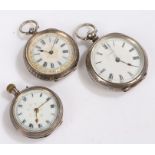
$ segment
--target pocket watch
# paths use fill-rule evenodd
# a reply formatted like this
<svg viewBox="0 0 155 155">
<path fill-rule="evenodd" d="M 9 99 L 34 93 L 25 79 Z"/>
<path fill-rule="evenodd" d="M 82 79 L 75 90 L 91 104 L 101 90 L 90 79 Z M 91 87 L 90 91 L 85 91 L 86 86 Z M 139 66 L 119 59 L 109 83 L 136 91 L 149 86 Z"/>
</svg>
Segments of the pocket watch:
<svg viewBox="0 0 155 155">
<path fill-rule="evenodd" d="M 10 84 L 7 86 L 7 90 L 10 94 L 11 92 L 15 97 L 12 102 L 10 110 L 10 117 L 13 124 L 15 128 L 22 132 L 25 136 L 31 138 L 36 138 L 34 139 L 45 137 L 52 133 L 62 122 L 63 111 L 63 107 L 60 99 L 54 92 L 47 88 L 38 86 L 34 87 L 27 88 L 21 91 L 17 90 L 15 86 L 16 85 Z"/>
<path fill-rule="evenodd" d="M 130 37 L 120 33 L 111 33 L 104 36 L 100 38 L 97 35 L 97 30 L 95 26 L 89 23 L 85 23 L 85 24 L 80 25 L 77 29 L 75 33 L 77 37 L 83 40 L 89 40 L 93 42 L 93 43 L 89 49 L 88 48 L 88 53 L 86 59 L 86 66 L 90 76 L 94 80 L 102 85 L 105 85 L 113 88 L 117 88 L 122 90 L 123 91 L 127 91 L 132 87 L 139 83 L 142 79 L 143 80 L 147 73 L 148 63 L 147 56 L 144 50 L 140 44 L 137 41 Z M 79 32 L 83 30 L 81 29 L 88 29 L 86 36 L 82 36 Z"/>
<path fill-rule="evenodd" d="M 56 80 L 60 79 L 64 77 L 74 70 L 75 70 L 78 62 L 79 56 L 79 51 L 77 45 L 73 39 L 69 35 L 64 32 L 54 28 L 47 29 L 42 31 L 38 32 L 37 31 L 39 27 L 37 22 L 32 20 L 27 20 L 20 25 L 19 30 L 22 33 L 28 35 L 32 35 L 30 39 L 28 41 L 25 47 L 24 54 L 24 59 L 28 70 L 35 76 L 41 79 L 46 80 Z"/>
</svg>

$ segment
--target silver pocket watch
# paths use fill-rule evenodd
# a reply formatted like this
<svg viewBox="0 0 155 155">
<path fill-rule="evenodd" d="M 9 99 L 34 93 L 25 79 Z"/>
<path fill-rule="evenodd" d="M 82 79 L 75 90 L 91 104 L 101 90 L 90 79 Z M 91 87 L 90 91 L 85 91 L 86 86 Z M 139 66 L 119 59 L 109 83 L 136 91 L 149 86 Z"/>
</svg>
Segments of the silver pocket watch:
<svg viewBox="0 0 155 155">
<path fill-rule="evenodd" d="M 148 63 L 147 55 L 142 47 L 137 41 L 132 38 L 120 33 L 111 33 L 104 36 L 100 38 L 97 35 L 97 30 L 95 26 L 89 23 L 86 23 L 81 25 L 77 28 L 75 33 L 78 38 L 87 41 L 92 41 L 93 43 L 89 49 L 88 48 L 88 53 L 86 59 L 86 66 L 90 76 L 94 80 L 102 85 L 105 85 L 113 88 L 117 88 L 122 90 L 123 91 L 127 91 L 132 87 L 139 83 L 140 81 L 144 79 L 147 73 Z M 85 37 L 80 34 L 81 29 L 89 29 Z"/>
<path fill-rule="evenodd" d="M 69 35 L 64 32 L 54 28 L 47 29 L 42 31 L 38 32 L 37 31 L 39 27 L 37 22 L 33 20 L 27 20 L 20 25 L 19 30 L 22 33 L 27 35 L 31 35 L 31 37 L 28 41 L 25 47 L 24 53 L 24 57 L 25 63 L 29 71 L 30 72 L 35 76 L 41 79 L 46 80 L 58 80 L 69 74 L 71 72 L 76 69 L 79 57 L 79 51 L 77 45 L 73 39 Z"/>
<path fill-rule="evenodd" d="M 7 88 L 7 91 L 15 96 L 12 102 L 10 110 L 10 117 L 13 124 L 15 128 L 22 132 L 25 136 L 31 138 L 36 138 L 34 139 L 45 137 L 52 133 L 62 122 L 63 111 L 63 107 L 60 99 L 54 92 L 47 88 L 38 86 L 34 87 L 27 88 L 21 91 L 17 90 L 17 89 L 14 84 L 9 84 Z"/>
</svg>

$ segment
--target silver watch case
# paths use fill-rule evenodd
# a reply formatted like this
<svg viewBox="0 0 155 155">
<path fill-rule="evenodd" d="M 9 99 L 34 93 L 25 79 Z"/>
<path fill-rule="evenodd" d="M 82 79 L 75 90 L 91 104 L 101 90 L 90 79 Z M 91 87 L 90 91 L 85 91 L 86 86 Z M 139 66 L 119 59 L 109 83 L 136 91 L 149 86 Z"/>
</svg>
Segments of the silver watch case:
<svg viewBox="0 0 155 155">
<path fill-rule="evenodd" d="M 57 80 L 61 79 L 66 76 L 70 73 L 76 69 L 78 63 L 79 57 L 79 50 L 77 45 L 73 39 L 66 33 L 62 31 L 55 29 L 47 29 L 42 31 L 34 33 L 33 35 L 28 41 L 25 47 L 24 54 L 24 60 L 27 68 L 30 73 L 31 73 L 36 77 L 43 80 L 49 80 L 49 81 L 53 80 L 57 81 Z M 29 50 L 29 47 L 31 43 L 34 38 L 46 33 L 50 33 L 50 32 L 62 35 L 63 36 L 70 42 L 74 50 L 75 55 L 74 56 L 74 61 L 70 67 L 66 70 L 60 73 L 56 74 L 46 74 L 42 73 L 34 68 L 33 67 L 29 62 L 28 59 L 28 54 L 27 54 Z"/>
<path fill-rule="evenodd" d="M 109 87 L 121 89 L 121 90 L 126 92 L 127 91 L 131 88 L 136 85 L 145 78 L 146 74 L 147 74 L 148 64 L 148 59 L 146 53 L 142 47 L 137 41 L 132 38 L 120 33 L 111 33 L 107 35 L 102 37 L 94 42 L 92 46 L 88 49 L 88 53 L 86 59 L 86 66 L 89 74 L 91 78 L 102 85 L 105 85 Z M 126 40 L 130 42 L 138 51 L 142 52 L 142 53 L 144 57 L 144 63 L 143 68 L 141 72 L 136 78 L 129 82 L 120 84 L 113 83 L 105 80 L 98 75 L 93 68 L 91 61 L 91 54 L 92 50 L 97 43 L 101 40 L 101 39 L 106 38 L 104 39 L 110 38 L 112 37 L 121 38 Z"/>
<path fill-rule="evenodd" d="M 33 87 L 27 88 L 22 91 L 17 95 L 15 97 L 12 102 L 10 109 L 10 117 L 13 124 L 15 128 L 21 132 L 21 133 L 27 137 L 36 139 L 46 137 L 52 133 L 57 127 L 61 125 L 62 121 L 63 113 L 63 108 L 62 103 L 60 99 L 56 93 L 55 93 L 51 90 L 47 88 L 38 86 Z M 16 119 L 15 115 L 14 111 L 15 112 L 14 108 L 15 108 L 16 101 L 19 95 L 20 95 L 25 92 L 27 92 L 31 90 L 35 90 L 33 89 L 41 89 L 49 91 L 56 99 L 59 111 L 57 117 L 53 123 L 52 122 L 51 127 L 46 130 L 39 132 L 31 132 L 25 129 L 20 125 Z"/>
</svg>

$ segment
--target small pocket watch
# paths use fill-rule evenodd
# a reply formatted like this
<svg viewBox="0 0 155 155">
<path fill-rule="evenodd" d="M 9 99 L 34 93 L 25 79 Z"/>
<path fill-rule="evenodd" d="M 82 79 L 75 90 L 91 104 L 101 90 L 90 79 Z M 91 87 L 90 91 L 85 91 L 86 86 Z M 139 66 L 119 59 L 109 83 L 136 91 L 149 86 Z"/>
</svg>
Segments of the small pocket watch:
<svg viewBox="0 0 155 155">
<path fill-rule="evenodd" d="M 124 91 L 128 91 L 129 89 L 137 84 L 142 80 L 143 80 L 147 73 L 148 63 L 147 57 L 145 52 L 141 45 L 135 40 L 134 39 L 123 34 L 117 33 L 111 33 L 107 35 L 100 38 L 97 35 L 97 30 L 95 26 L 91 24 L 87 23 L 80 25 L 77 29 L 75 33 L 77 37 L 83 40 L 89 40 L 93 42 L 91 46 L 88 51 L 88 54 L 86 58 L 86 66 L 89 73 L 93 80 L 103 85 L 110 86 L 108 87 L 118 88 Z M 83 30 L 81 29 L 88 29 L 86 36 L 82 36 L 79 32 Z"/>
<path fill-rule="evenodd" d="M 67 75 L 74 70 L 75 70 L 79 59 L 79 51 L 76 43 L 75 42 L 69 35 L 62 31 L 52 28 L 48 29 L 38 32 L 37 31 L 39 27 L 36 21 L 31 20 L 27 20 L 20 25 L 19 30 L 20 32 L 25 34 L 28 35 L 32 35 L 30 39 L 28 41 L 25 47 L 24 56 L 25 63 L 29 71 L 30 72 L 35 76 L 41 79 L 46 80 L 57 80 L 62 78 Z"/>
<path fill-rule="evenodd" d="M 31 138 L 36 138 L 34 139 L 45 137 L 52 133 L 62 122 L 63 111 L 63 107 L 60 99 L 54 92 L 47 88 L 43 87 L 39 87 L 39 86 L 27 88 L 23 90 L 20 93 L 20 91 L 16 89 L 15 85 L 11 84 L 9 84 L 7 88 L 8 92 L 13 94 L 15 97 L 13 100 L 10 110 L 10 117 L 13 124 L 15 128 L 20 130 L 25 136 Z"/>
</svg>

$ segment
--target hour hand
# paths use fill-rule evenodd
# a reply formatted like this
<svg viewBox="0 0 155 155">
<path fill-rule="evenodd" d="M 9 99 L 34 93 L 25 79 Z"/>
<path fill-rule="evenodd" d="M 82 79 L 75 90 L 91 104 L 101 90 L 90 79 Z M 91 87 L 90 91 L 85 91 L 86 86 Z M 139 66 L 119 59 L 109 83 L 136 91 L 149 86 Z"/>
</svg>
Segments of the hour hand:
<svg viewBox="0 0 155 155">
<path fill-rule="evenodd" d="M 130 63 L 124 61 L 119 58 L 116 58 L 116 62 L 121 62 L 129 66 L 135 67 L 139 67 L 137 66 L 136 66 Z"/>
<path fill-rule="evenodd" d="M 41 52 L 47 52 L 49 51 L 43 50 L 38 50 Z"/>
<path fill-rule="evenodd" d="M 34 111 L 36 115 L 35 123 L 36 122 L 37 124 L 39 120 L 38 119 L 38 115 L 39 109 L 37 108 L 35 108 Z"/>
</svg>

